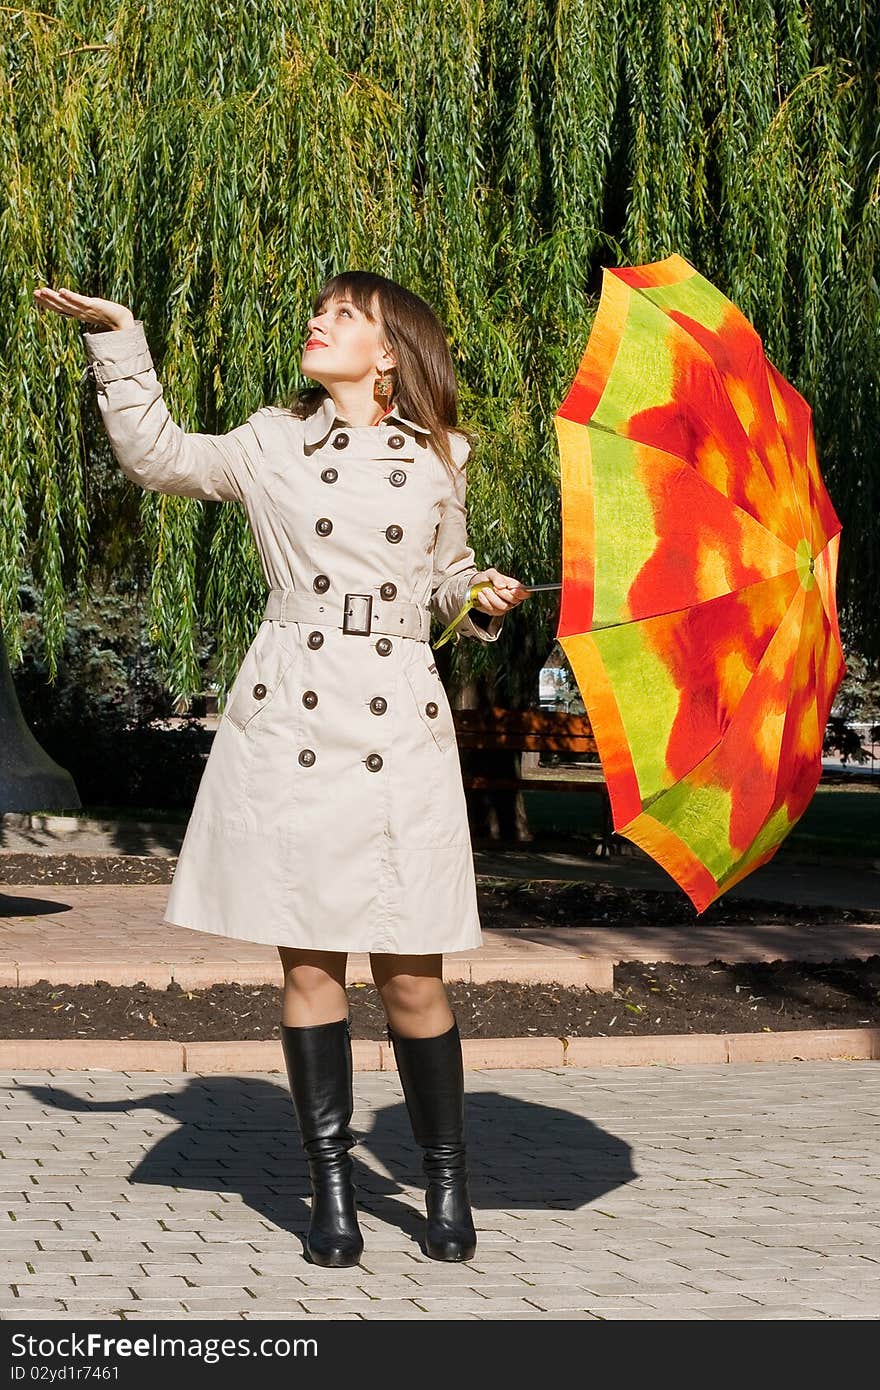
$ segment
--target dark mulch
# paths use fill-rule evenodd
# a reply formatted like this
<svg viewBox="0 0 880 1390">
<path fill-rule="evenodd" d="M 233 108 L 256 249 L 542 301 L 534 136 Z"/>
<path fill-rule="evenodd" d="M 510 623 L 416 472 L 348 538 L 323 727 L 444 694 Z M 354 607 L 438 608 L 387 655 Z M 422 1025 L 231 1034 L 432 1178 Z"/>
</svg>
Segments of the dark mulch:
<svg viewBox="0 0 880 1390">
<path fill-rule="evenodd" d="M 71 854 L 7 852 L 0 853 L 0 884 L 13 885 L 26 885 L 44 883 L 72 884 L 116 883 L 143 884 L 170 884 L 177 857 L 126 855 L 126 854 L 94 856 Z"/>
<path fill-rule="evenodd" d="M 880 1026 L 880 955 L 863 961 L 847 960 L 825 964 L 790 962 L 731 964 L 716 961 L 707 966 L 630 963 L 616 965 L 613 995 L 547 984 L 525 985 L 500 981 L 479 985 L 449 983 L 446 988 L 463 1037 L 646 1035 L 697 1032 L 740 1032 Z M 163 989 L 104 985 L 52 985 L 44 982 L 26 988 L 0 988 L 0 1037 L 196 1040 L 252 1040 L 277 1038 L 281 1009 L 281 987 L 218 984 L 209 989 L 189 991 L 173 984 Z M 354 985 L 348 987 L 354 1038 L 384 1038 L 384 1013 L 375 987 Z"/>
</svg>

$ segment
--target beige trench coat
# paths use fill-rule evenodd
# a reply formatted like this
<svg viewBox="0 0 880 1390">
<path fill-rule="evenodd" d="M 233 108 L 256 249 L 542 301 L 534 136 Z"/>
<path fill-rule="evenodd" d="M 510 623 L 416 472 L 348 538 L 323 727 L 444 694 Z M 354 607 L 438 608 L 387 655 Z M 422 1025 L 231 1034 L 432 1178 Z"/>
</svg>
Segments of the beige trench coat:
<svg viewBox="0 0 880 1390">
<path fill-rule="evenodd" d="M 120 469 L 146 490 L 244 505 L 270 591 L 267 610 L 229 692 L 194 802 L 165 909 L 164 921 L 214 934 L 306 949 L 417 954 L 456 952 L 481 945 L 471 843 L 451 708 L 427 639 L 431 613 L 445 626 L 460 610 L 477 567 L 466 535 L 466 439 L 453 433 L 454 483 L 424 428 L 392 412 L 376 427 L 353 427 L 337 417 L 331 399 L 304 421 L 280 407 L 263 407 L 226 435 L 186 433 L 170 418 L 140 320 L 128 329 L 82 333 L 104 424 Z M 504 617 L 465 617 L 455 633 L 482 641 L 497 640 Z"/>
</svg>

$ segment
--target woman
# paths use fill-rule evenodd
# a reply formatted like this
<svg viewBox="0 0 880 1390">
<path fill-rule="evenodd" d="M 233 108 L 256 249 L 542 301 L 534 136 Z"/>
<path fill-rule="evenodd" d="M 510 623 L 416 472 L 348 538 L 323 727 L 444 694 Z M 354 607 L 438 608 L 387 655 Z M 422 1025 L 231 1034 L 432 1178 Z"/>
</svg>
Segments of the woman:
<svg viewBox="0 0 880 1390">
<path fill-rule="evenodd" d="M 425 301 L 383 276 L 351 271 L 329 280 L 315 299 L 302 356 L 302 373 L 316 383 L 285 406 L 260 408 L 242 426 L 220 436 L 185 432 L 169 417 L 140 320 L 121 304 L 46 287 L 34 292 L 38 304 L 82 321 L 84 346 L 105 427 L 122 472 L 147 490 L 244 505 L 270 589 L 264 617 L 230 690 L 181 848 L 163 920 L 206 932 L 277 944 L 285 977 L 281 1035 L 293 1100 L 310 1169 L 313 1197 L 306 1251 L 315 1264 L 357 1265 L 363 1250 L 351 1173 L 352 1060 L 345 974 L 348 951 L 368 951 L 427 1183 L 427 1254 L 439 1260 L 470 1260 L 476 1245 L 466 1172 L 461 1044 L 442 978 L 442 955 L 481 945 L 471 845 L 451 710 L 428 645 L 431 615 L 450 624 L 478 580 L 489 580 L 454 635 L 496 641 L 506 612 L 528 596 L 520 582 L 491 568 L 478 573 L 466 535 L 466 437 L 458 431 L 455 376 L 442 325 Z"/>
</svg>

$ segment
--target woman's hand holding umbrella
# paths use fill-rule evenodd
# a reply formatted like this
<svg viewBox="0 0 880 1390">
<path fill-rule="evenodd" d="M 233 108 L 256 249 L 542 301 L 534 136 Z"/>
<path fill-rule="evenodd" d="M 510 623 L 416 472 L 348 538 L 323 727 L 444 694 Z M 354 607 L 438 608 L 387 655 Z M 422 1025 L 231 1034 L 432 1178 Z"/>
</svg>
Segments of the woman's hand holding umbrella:
<svg viewBox="0 0 880 1390">
<path fill-rule="evenodd" d="M 492 616 L 499 616 L 518 605 L 528 597 L 530 590 L 514 577 L 505 575 L 493 568 L 488 568 L 475 576 L 471 586 L 472 592 L 477 585 L 481 586 L 474 597 L 474 605 Z"/>
<path fill-rule="evenodd" d="M 492 616 L 502 616 L 527 598 L 532 588 L 557 586 L 525 586 L 518 579 L 503 574 L 492 567 L 476 574 L 469 588 L 468 597 L 459 612 L 432 646 L 435 650 L 447 642 L 460 622 L 472 608 L 476 607 Z"/>
</svg>

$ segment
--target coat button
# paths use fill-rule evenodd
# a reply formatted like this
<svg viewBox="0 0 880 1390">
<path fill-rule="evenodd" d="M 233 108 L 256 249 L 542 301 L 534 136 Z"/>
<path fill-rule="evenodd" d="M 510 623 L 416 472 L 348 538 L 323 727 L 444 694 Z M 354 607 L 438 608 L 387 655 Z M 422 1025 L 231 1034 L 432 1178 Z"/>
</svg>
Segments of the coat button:
<svg viewBox="0 0 880 1390">
<path fill-rule="evenodd" d="M 331 520 L 327 518 L 321 518 L 316 522 L 315 529 L 318 535 L 327 536 L 332 532 L 333 524 Z"/>
<path fill-rule="evenodd" d="M 318 649 L 323 645 L 324 639 L 324 634 L 317 630 L 309 633 L 307 640 L 309 648 Z"/>
<path fill-rule="evenodd" d="M 387 701 L 384 697 L 376 696 L 371 699 L 370 704 L 370 708 L 373 713 L 377 715 L 383 714 L 387 708 Z"/>
<path fill-rule="evenodd" d="M 332 440 L 333 447 L 337 449 L 342 449 L 348 446 L 349 440 L 349 435 L 341 431 Z"/>
<path fill-rule="evenodd" d="M 390 448 L 399 449 L 403 447 L 405 440 L 403 436 L 399 434 L 394 434 L 388 437 L 387 442 Z"/>
<path fill-rule="evenodd" d="M 383 600 L 393 600 L 397 594 L 397 586 L 392 582 L 386 582 L 381 585 L 380 590 L 380 595 Z"/>
<path fill-rule="evenodd" d="M 317 693 L 311 690 L 306 690 L 302 696 L 302 702 L 305 707 L 312 710 L 318 703 L 318 698 Z"/>
<path fill-rule="evenodd" d="M 330 467 L 323 469 L 321 477 L 324 482 L 330 484 L 335 483 L 338 477 L 337 469 Z"/>
<path fill-rule="evenodd" d="M 438 705 L 434 702 L 428 702 L 425 707 L 426 714 L 431 718 L 437 717 L 438 712 Z"/>
<path fill-rule="evenodd" d="M 253 687 L 253 696 L 258 699 L 263 699 L 266 694 L 266 685 L 259 683 Z"/>
<path fill-rule="evenodd" d="M 323 574 L 318 574 L 313 581 L 313 588 L 316 593 L 324 593 L 330 588 L 330 581 L 329 577 Z"/>
<path fill-rule="evenodd" d="M 395 524 L 387 527 L 385 531 L 386 539 L 391 543 L 397 543 L 403 538 L 403 528 Z"/>
<path fill-rule="evenodd" d="M 376 642 L 376 650 L 378 654 L 385 656 L 391 653 L 393 645 L 390 639 L 383 637 Z"/>
<path fill-rule="evenodd" d="M 405 484 L 407 477 L 406 473 L 402 469 L 394 469 L 389 476 L 389 480 L 392 485 L 396 487 L 399 487 Z"/>
<path fill-rule="evenodd" d="M 366 758 L 366 765 L 369 770 L 375 772 L 380 770 L 383 765 L 383 759 L 379 754 L 373 753 Z"/>
<path fill-rule="evenodd" d="M 299 754 L 298 759 L 299 763 L 305 767 L 311 766 L 315 763 L 316 756 L 314 751 L 310 749 L 303 749 Z"/>
</svg>

